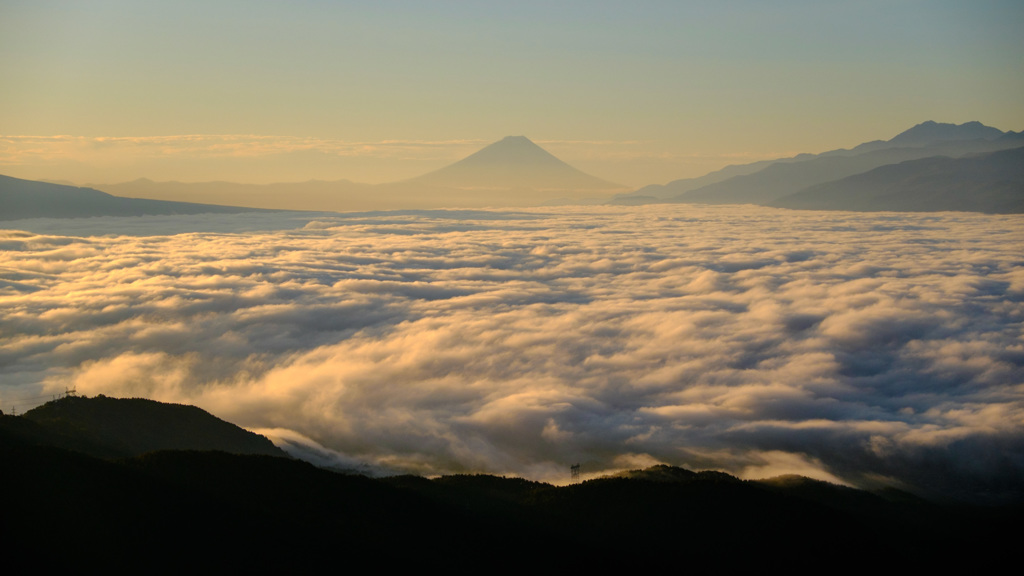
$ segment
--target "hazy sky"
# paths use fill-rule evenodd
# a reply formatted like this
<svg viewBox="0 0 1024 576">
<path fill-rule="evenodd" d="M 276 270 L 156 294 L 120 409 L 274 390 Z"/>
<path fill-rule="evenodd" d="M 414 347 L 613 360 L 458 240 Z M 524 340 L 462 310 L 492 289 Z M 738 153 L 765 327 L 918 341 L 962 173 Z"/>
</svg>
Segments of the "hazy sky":
<svg viewBox="0 0 1024 576">
<path fill-rule="evenodd" d="M 729 163 L 846 147 L 891 136 L 924 120 L 960 123 L 975 120 L 1006 130 L 1023 129 L 1024 4 L 1018 1 L 696 2 L 671 1 L 353 2 L 181 1 L 177 2 L 4 0 L 0 12 L 0 173 L 22 177 L 110 183 L 142 177 L 164 180 L 302 181 L 312 178 L 379 182 L 411 177 L 446 164 L 506 135 L 524 134 L 573 165 L 607 179 L 635 186 L 697 175 Z"/>
</svg>

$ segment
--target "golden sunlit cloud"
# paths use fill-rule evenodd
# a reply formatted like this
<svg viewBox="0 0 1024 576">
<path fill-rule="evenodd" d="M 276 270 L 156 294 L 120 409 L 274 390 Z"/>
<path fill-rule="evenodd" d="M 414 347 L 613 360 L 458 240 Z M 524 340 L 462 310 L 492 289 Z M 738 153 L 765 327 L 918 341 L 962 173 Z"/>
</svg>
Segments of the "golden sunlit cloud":
<svg viewBox="0 0 1024 576">
<path fill-rule="evenodd" d="M 417 473 L 487 472 L 543 479 L 563 477 L 566 463 L 584 462 L 588 475 L 655 463 L 721 469 L 748 477 L 795 474 L 855 485 L 887 477 L 902 485 L 1000 482 L 1018 476 L 1024 419 L 1021 323 L 1024 289 L 1018 246 L 1024 244 L 1023 217 L 959 213 L 910 214 L 808 212 L 737 206 L 664 205 L 634 208 L 590 207 L 400 214 L 199 216 L 41 221 L 31 224 L 39 233 L 3 232 L 0 341 L 1 403 L 77 388 L 81 394 L 145 397 L 194 404 L 248 428 L 272 429 L 279 442 L 314 460 Z M 157 235 L 188 228 L 194 233 Z"/>
</svg>

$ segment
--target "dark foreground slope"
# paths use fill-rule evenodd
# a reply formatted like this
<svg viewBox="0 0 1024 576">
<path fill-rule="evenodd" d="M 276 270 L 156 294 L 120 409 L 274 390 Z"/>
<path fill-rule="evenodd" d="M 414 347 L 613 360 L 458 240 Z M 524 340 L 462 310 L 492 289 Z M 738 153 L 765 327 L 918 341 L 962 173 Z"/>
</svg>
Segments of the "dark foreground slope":
<svg viewBox="0 0 1024 576">
<path fill-rule="evenodd" d="M 24 417 L 0 416 L 0 488 L 8 498 L 0 522 L 0 539 L 8 552 L 29 560 L 38 568 L 97 566 L 138 570 L 321 570 L 328 568 L 439 568 L 458 571 L 601 569 L 746 570 L 778 565 L 797 572 L 843 567 L 907 566 L 972 559 L 976 570 L 1011 554 L 1022 516 L 1019 508 L 944 507 L 901 494 L 875 494 L 793 476 L 753 483 L 718 472 L 694 472 L 666 465 L 562 487 L 515 478 L 461 475 L 429 479 L 407 476 L 379 479 L 337 474 L 292 459 L 211 451 L 161 451 L 124 459 L 102 459 L 26 440 L 11 432 Z"/>
<path fill-rule="evenodd" d="M 102 458 L 136 456 L 160 450 L 217 450 L 237 454 L 256 454 L 284 457 L 285 453 L 264 437 L 217 418 L 195 406 L 164 403 L 138 398 L 124 399 L 101 396 L 91 398 L 81 397 L 67 397 L 45 404 L 27 412 L 22 418 L 37 426 L 23 426 L 25 433 L 41 436 L 46 444 L 80 452 Z"/>
<path fill-rule="evenodd" d="M 227 214 L 257 211 L 257 209 L 182 202 L 118 197 L 93 189 L 26 180 L 0 175 L 0 221 L 34 218 L 76 218 L 106 216 L 126 216 L 204 214 L 216 213 Z"/>
</svg>

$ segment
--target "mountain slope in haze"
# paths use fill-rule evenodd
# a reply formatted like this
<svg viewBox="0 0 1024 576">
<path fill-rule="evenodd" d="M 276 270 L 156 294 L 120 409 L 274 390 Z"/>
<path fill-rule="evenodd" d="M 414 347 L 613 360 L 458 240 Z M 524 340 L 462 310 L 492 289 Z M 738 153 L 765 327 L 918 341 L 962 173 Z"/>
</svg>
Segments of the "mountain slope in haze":
<svg viewBox="0 0 1024 576">
<path fill-rule="evenodd" d="M 123 196 L 157 199 L 197 199 L 273 209 L 346 211 L 537 206 L 561 203 L 602 202 L 615 193 L 626 191 L 627 187 L 611 183 L 573 168 L 523 136 L 509 136 L 451 165 L 409 180 L 382 184 L 364 184 L 343 180 L 259 185 L 222 182 L 190 183 L 149 181 L 144 179 L 113 185 L 93 184 L 104 191 Z"/>
<path fill-rule="evenodd" d="M 817 154 L 802 154 L 795 157 L 729 166 L 701 177 L 677 180 L 664 185 L 651 185 L 626 194 L 616 195 L 616 203 L 647 203 L 663 201 L 722 204 L 729 203 L 746 203 L 765 204 L 813 185 L 860 173 L 883 165 L 939 155 L 956 156 L 1000 150 L 1024 145 L 1024 134 L 1001 131 L 974 121 L 959 125 L 927 121 L 910 128 L 887 141 L 878 140 L 861 144 L 851 149 L 839 149 Z M 635 197 L 648 197 L 638 201 Z"/>
<path fill-rule="evenodd" d="M 989 141 L 994 142 L 1003 138 L 1008 138 L 1021 135 L 1013 132 L 1005 132 L 973 120 L 962 124 L 942 123 L 929 120 L 916 125 L 902 132 L 889 140 L 876 140 L 860 144 L 851 149 L 841 149 L 821 153 L 816 156 L 841 155 L 851 155 L 891 148 L 919 148 L 939 145 L 945 143 Z M 1003 148 L 1014 146 L 1010 144 Z M 1002 148 L 991 148 L 993 150 Z M 987 150 L 976 150 L 980 152 Z"/>
<path fill-rule="evenodd" d="M 0 221 L 33 218 L 81 218 L 85 217 L 202 214 L 226 214 L 256 211 L 252 208 L 147 199 L 117 197 L 99 190 L 0 176 Z"/>
<path fill-rule="evenodd" d="M 1024 138 L 973 122 L 957 125 L 926 122 L 903 132 L 887 142 L 858 147 L 849 153 L 830 152 L 797 162 L 777 162 L 751 174 L 738 176 L 686 192 L 671 198 L 673 202 L 718 204 L 748 203 L 765 205 L 811 186 L 858 174 L 884 165 L 941 155 L 955 157 L 1010 148 L 1024 144 Z"/>
<path fill-rule="evenodd" d="M 976 121 L 967 122 L 959 125 L 950 123 L 939 123 L 932 121 L 926 121 L 911 128 L 899 134 L 888 141 L 889 147 L 919 147 L 930 146 L 942 142 L 973 140 L 994 140 L 1004 135 L 1003 131 L 992 127 L 986 126 Z"/>
<path fill-rule="evenodd" d="M 773 207 L 820 210 L 879 211 L 974 211 L 992 213 L 1024 213 L 1024 147 L 958 158 L 940 156 L 888 165 L 835 181 L 814 185 L 794 194 L 780 198 L 770 203 Z"/>
<path fill-rule="evenodd" d="M 531 189 L 561 193 L 607 193 L 624 187 L 587 174 L 567 164 L 523 136 L 508 136 L 451 165 L 430 173 L 405 181 L 406 184 L 482 190 L 505 189 Z"/>
<path fill-rule="evenodd" d="M 791 158 L 766 160 L 740 165 L 729 165 L 705 175 L 698 177 L 675 180 L 663 185 L 659 184 L 651 184 L 630 192 L 616 194 L 611 203 L 616 204 L 634 204 L 632 198 L 649 198 L 648 203 L 659 202 L 699 188 L 735 177 L 755 173 L 774 164 L 803 161 L 814 156 L 809 154 L 802 154 Z"/>
<path fill-rule="evenodd" d="M 175 199 L 189 202 L 212 201 L 227 205 L 256 207 L 261 209 L 278 210 L 344 211 L 372 209 L 377 185 L 357 183 L 348 180 L 328 181 L 313 180 L 305 182 L 261 184 L 248 184 L 218 181 L 210 182 L 157 182 L 142 178 L 133 181 L 113 184 L 89 184 L 91 186 L 117 196 L 162 200 Z"/>
<path fill-rule="evenodd" d="M 239 454 L 255 454 L 283 457 L 288 456 L 266 438 L 219 419 L 194 406 L 162 403 L 144 399 L 121 399 L 102 396 L 92 397 L 67 397 L 44 404 L 25 413 L 21 418 L 35 424 L 37 428 L 24 428 L 21 433 L 32 437 L 37 442 L 104 458 L 134 456 L 160 450 L 216 450 Z"/>
</svg>

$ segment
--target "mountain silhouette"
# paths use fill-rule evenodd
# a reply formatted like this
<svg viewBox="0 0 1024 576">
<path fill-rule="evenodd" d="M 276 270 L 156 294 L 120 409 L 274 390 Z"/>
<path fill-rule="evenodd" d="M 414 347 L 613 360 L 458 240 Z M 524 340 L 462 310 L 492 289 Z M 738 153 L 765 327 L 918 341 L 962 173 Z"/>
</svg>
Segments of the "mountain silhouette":
<svg viewBox="0 0 1024 576">
<path fill-rule="evenodd" d="M 30 218 L 75 218 L 105 216 L 126 216 L 231 213 L 253 212 L 258 209 L 228 206 L 148 199 L 118 197 L 95 189 L 27 180 L 0 175 L 0 221 Z"/>
<path fill-rule="evenodd" d="M 836 562 L 871 567 L 915 562 L 939 553 L 944 562 L 1014 554 L 1021 518 L 1020 498 L 993 507 L 962 502 L 950 507 L 892 490 L 874 493 L 794 476 L 758 481 L 743 480 L 722 472 L 689 470 L 663 465 L 563 486 L 488 475 L 371 478 L 331 472 L 297 460 L 195 445 L 194 438 L 237 438 L 249 434 L 194 407 L 143 399 L 64 398 L 18 416 L 0 415 L 0 490 L 9 497 L 0 520 L 0 536 L 8 547 L 43 567 L 158 566 L 163 569 L 321 569 L 340 558 L 388 559 L 389 566 L 420 569 L 430 563 L 487 567 L 499 557 L 502 568 L 619 569 L 678 569 L 681 558 L 697 570 L 758 569 L 781 551 L 791 551 L 786 567 L 817 571 Z M 65 441 L 70 437 L 92 439 L 92 444 L 111 448 L 104 457 Z"/>
<path fill-rule="evenodd" d="M 214 202 L 218 204 L 234 206 L 250 206 L 261 209 L 274 210 L 333 211 L 359 210 L 363 204 L 372 203 L 377 185 L 357 183 L 347 180 L 329 181 L 313 180 L 302 182 L 259 184 L 250 184 L 220 181 L 202 182 L 155 181 L 141 178 L 132 181 L 113 184 L 89 184 L 91 186 L 117 196 L 145 199 L 176 200 L 187 202 Z"/>
<path fill-rule="evenodd" d="M 882 166 L 869 171 L 833 181 L 811 186 L 799 192 L 775 200 L 769 205 L 784 208 L 822 210 L 877 211 L 975 211 L 991 213 L 1024 213 L 1024 147 L 957 158 L 938 156 Z"/>
<path fill-rule="evenodd" d="M 194 406 L 164 403 L 138 398 L 124 399 L 101 396 L 94 397 L 67 397 L 49 402 L 25 413 L 22 419 L 34 424 L 21 424 L 17 432 L 34 443 L 54 446 L 103 458 L 135 456 L 159 450 L 216 450 L 232 453 L 288 457 L 285 453 L 266 438 L 224 421 Z"/>
<path fill-rule="evenodd" d="M 888 141 L 889 146 L 926 146 L 942 142 L 962 140 L 991 140 L 1004 136 L 1002 131 L 975 121 L 967 122 L 959 125 L 950 123 L 939 123 L 932 121 L 925 121 L 899 134 Z"/>
<path fill-rule="evenodd" d="M 97 188 L 120 196 L 163 200 L 186 199 L 281 210 L 319 210 L 344 211 L 501 207 L 515 207 L 573 203 L 600 203 L 629 188 L 585 173 L 567 164 L 523 136 L 510 136 L 491 144 L 471 155 L 450 165 L 411 179 L 383 184 L 356 183 L 348 180 L 266 184 L 153 182 L 145 179 L 112 185 L 94 184 Z"/>
<path fill-rule="evenodd" d="M 449 166 L 407 181 L 409 183 L 465 189 L 505 189 L 528 188 L 564 192 L 587 191 L 591 193 L 605 193 L 623 188 L 623 186 L 609 182 L 583 172 L 565 163 L 524 136 L 508 136 Z"/>
<path fill-rule="evenodd" d="M 648 203 L 660 201 L 690 203 L 723 204 L 748 203 L 765 205 L 811 186 L 858 174 L 885 165 L 941 155 L 955 157 L 1014 148 L 1024 144 L 1024 138 L 1019 133 L 1007 132 L 975 122 L 968 122 L 960 125 L 927 121 L 906 130 L 887 141 L 877 140 L 861 144 L 851 149 L 839 149 L 817 154 L 802 154 L 795 157 L 728 167 L 701 177 L 676 180 L 664 185 L 650 185 L 629 194 L 621 194 L 616 197 L 616 203 Z M 648 200 L 635 201 L 630 198 L 646 196 Z"/>
</svg>

